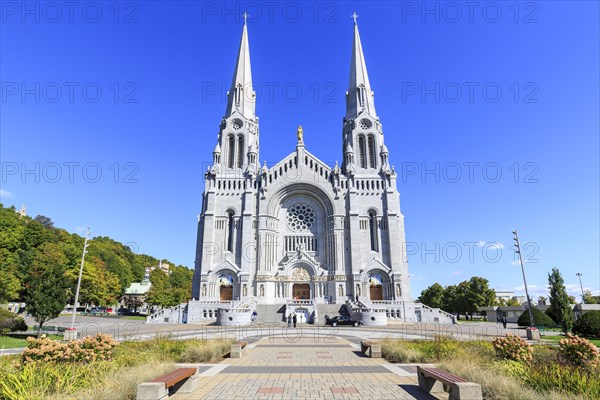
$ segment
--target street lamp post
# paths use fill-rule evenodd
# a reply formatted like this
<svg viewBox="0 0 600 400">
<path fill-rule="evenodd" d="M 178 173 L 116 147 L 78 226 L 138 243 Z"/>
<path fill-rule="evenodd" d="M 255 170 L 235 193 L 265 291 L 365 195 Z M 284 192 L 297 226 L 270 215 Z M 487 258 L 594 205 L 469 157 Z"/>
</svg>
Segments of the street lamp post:
<svg viewBox="0 0 600 400">
<path fill-rule="evenodd" d="M 530 327 L 534 327 L 535 325 L 533 317 L 531 302 L 528 292 L 525 273 L 524 269 L 524 265 L 521 252 L 519 239 L 517 230 L 516 229 L 511 232 L 515 235 L 513 239 L 515 243 L 516 250 L 515 251 L 519 256 L 520 265 L 521 265 L 524 284 L 528 305 L 528 309 L 530 320 Z"/>
<path fill-rule="evenodd" d="M 578 276 L 580 284 L 580 286 L 582 294 L 582 304 L 585 304 L 584 294 L 583 285 L 582 287 L 582 282 L 581 278 L 582 274 L 578 272 L 577 274 L 576 272 L 576 276 Z"/>
<path fill-rule="evenodd" d="M 70 330 L 73 331 L 74 327 L 79 297 L 83 269 L 84 265 L 85 255 L 87 252 L 87 247 L 89 246 L 88 242 L 90 233 L 90 229 L 88 228 L 85 238 L 80 268 L 75 298 L 74 300 L 73 311 L 71 322 Z"/>
</svg>

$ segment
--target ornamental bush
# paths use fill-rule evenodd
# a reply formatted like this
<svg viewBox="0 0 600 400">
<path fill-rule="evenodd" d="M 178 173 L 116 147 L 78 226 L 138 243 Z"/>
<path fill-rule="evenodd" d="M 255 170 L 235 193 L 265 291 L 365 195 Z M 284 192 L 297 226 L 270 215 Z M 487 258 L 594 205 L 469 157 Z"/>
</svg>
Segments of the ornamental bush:
<svg viewBox="0 0 600 400">
<path fill-rule="evenodd" d="M 504 337 L 495 338 L 492 343 L 496 352 L 497 357 L 501 359 L 518 361 L 531 362 L 533 355 L 533 348 L 525 340 L 518 336 L 509 333 Z"/>
<path fill-rule="evenodd" d="M 600 311 L 589 311 L 584 314 L 576 320 L 573 326 L 572 330 L 574 334 L 583 336 L 594 337 L 600 337 Z"/>
<path fill-rule="evenodd" d="M 72 340 L 66 343 L 62 343 L 48 338 L 44 335 L 39 339 L 28 337 L 28 346 L 22 354 L 21 361 L 24 364 L 37 361 L 54 362 L 81 362 L 88 363 L 98 361 L 110 361 L 114 349 L 118 343 L 110 335 L 98 334 L 95 337 L 88 336 L 80 340 Z"/>
<path fill-rule="evenodd" d="M 28 328 L 22 317 L 18 316 L 11 312 L 7 310 L 0 308 L 0 334 L 8 333 L 18 331 L 26 331 Z"/>
<path fill-rule="evenodd" d="M 594 344 L 593 344 L 586 339 L 568 333 L 565 339 L 561 339 L 559 342 L 559 356 L 565 361 L 570 364 L 578 366 L 586 366 L 597 367 L 600 363 L 600 353 Z"/>
<path fill-rule="evenodd" d="M 532 312 L 535 326 L 543 326 L 545 327 L 556 326 L 556 322 L 545 313 L 535 307 L 532 307 Z M 521 315 L 518 319 L 518 326 L 527 326 L 525 327 L 531 326 L 528 309 L 526 309 Z"/>
</svg>

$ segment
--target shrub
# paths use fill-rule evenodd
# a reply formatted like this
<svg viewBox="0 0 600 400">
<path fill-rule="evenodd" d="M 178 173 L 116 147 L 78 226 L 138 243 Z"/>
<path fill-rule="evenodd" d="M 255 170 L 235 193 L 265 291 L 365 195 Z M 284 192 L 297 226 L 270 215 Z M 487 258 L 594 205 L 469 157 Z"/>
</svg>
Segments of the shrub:
<svg viewBox="0 0 600 400">
<path fill-rule="evenodd" d="M 528 386 L 537 391 L 543 393 L 550 391 L 559 391 L 568 394 L 582 396 L 586 399 L 596 399 L 600 398 L 600 379 L 598 379 L 598 370 L 583 368 L 572 365 L 568 365 L 553 363 L 535 363 L 528 367 L 526 373 L 515 376 Z M 569 398 L 565 395 L 564 398 Z"/>
<path fill-rule="evenodd" d="M 568 333 L 566 338 L 559 341 L 559 356 L 567 362 L 576 366 L 586 366 L 597 367 L 600 362 L 600 353 L 594 344 L 583 338 Z"/>
<path fill-rule="evenodd" d="M 502 359 L 528 362 L 532 360 L 533 354 L 532 346 L 520 337 L 512 334 L 507 334 L 505 338 L 500 337 L 493 340 L 493 344 L 497 357 Z"/>
<path fill-rule="evenodd" d="M 600 337 L 600 311 L 589 311 L 584 314 L 576 320 L 573 326 L 573 333 L 579 335 L 583 336 L 596 337 Z"/>
<path fill-rule="evenodd" d="M 424 362 L 425 358 L 422 352 L 412 347 L 408 341 L 400 340 L 386 339 L 381 342 L 382 357 L 391 362 L 401 363 Z"/>
<path fill-rule="evenodd" d="M 54 362 L 81 362 L 110 361 L 112 356 L 113 350 L 117 344 L 110 335 L 98 334 L 94 337 L 88 336 L 79 341 L 73 340 L 66 343 L 62 343 L 48 338 L 44 335 L 39 339 L 28 337 L 28 346 L 22 354 L 21 362 L 24 364 L 37 361 Z"/>
<path fill-rule="evenodd" d="M 0 333 L 6 333 L 18 331 L 27 331 L 28 328 L 24 321 L 22 317 L 18 316 L 11 312 L 7 310 L 0 308 Z"/>
<path fill-rule="evenodd" d="M 532 312 L 535 326 L 542 326 L 546 327 L 551 326 L 556 326 L 556 322 L 545 313 L 538 309 L 532 306 Z M 525 326 L 527 327 L 531 325 L 528 308 L 521 315 L 518 319 L 518 326 Z"/>
<path fill-rule="evenodd" d="M 426 361 L 439 361 L 455 353 L 459 347 L 458 341 L 448 336 L 440 335 L 436 335 L 433 340 L 426 340 L 415 343 L 415 348 L 422 352 Z"/>
</svg>

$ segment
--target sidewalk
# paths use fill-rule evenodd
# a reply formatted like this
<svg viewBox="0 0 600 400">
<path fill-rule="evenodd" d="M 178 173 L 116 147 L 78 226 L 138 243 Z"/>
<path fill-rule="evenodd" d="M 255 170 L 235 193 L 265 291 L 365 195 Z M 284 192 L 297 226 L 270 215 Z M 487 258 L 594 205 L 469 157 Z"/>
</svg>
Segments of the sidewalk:
<svg viewBox="0 0 600 400">
<path fill-rule="evenodd" d="M 389 364 L 384 359 L 373 359 L 363 356 L 356 345 L 344 339 L 332 337 L 326 341 L 322 338 L 263 338 L 249 346 L 241 359 L 227 359 L 200 374 L 198 389 L 192 394 L 174 394 L 172 400 L 212 399 L 216 400 L 239 399 L 395 399 L 438 399 L 436 397 L 419 392 L 415 366 Z"/>
</svg>

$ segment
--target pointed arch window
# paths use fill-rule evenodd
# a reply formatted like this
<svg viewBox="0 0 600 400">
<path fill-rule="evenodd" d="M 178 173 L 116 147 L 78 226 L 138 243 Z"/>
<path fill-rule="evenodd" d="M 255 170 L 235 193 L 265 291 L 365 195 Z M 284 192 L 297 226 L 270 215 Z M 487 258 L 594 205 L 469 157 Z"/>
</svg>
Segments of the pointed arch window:
<svg viewBox="0 0 600 400">
<path fill-rule="evenodd" d="M 232 134 L 228 136 L 227 147 L 227 155 L 228 153 L 227 164 L 228 168 L 234 168 L 235 164 L 235 138 Z"/>
<path fill-rule="evenodd" d="M 234 212 L 230 209 L 227 213 L 228 220 L 227 241 L 227 251 L 233 252 L 234 227 L 235 223 L 234 218 Z"/>
<path fill-rule="evenodd" d="M 242 136 L 238 136 L 237 161 L 237 166 L 238 168 L 242 168 L 244 164 L 244 137 Z"/>
<path fill-rule="evenodd" d="M 367 168 L 366 152 L 365 137 L 361 134 L 358 138 L 358 152 L 359 164 L 361 168 Z"/>
<path fill-rule="evenodd" d="M 377 216 L 376 214 L 373 210 L 369 212 L 369 225 L 370 241 L 370 245 L 371 251 L 378 251 L 378 235 Z"/>
<path fill-rule="evenodd" d="M 376 168 L 375 146 L 373 135 L 369 135 L 367 141 L 368 139 L 368 157 L 369 167 L 372 168 Z"/>
</svg>

